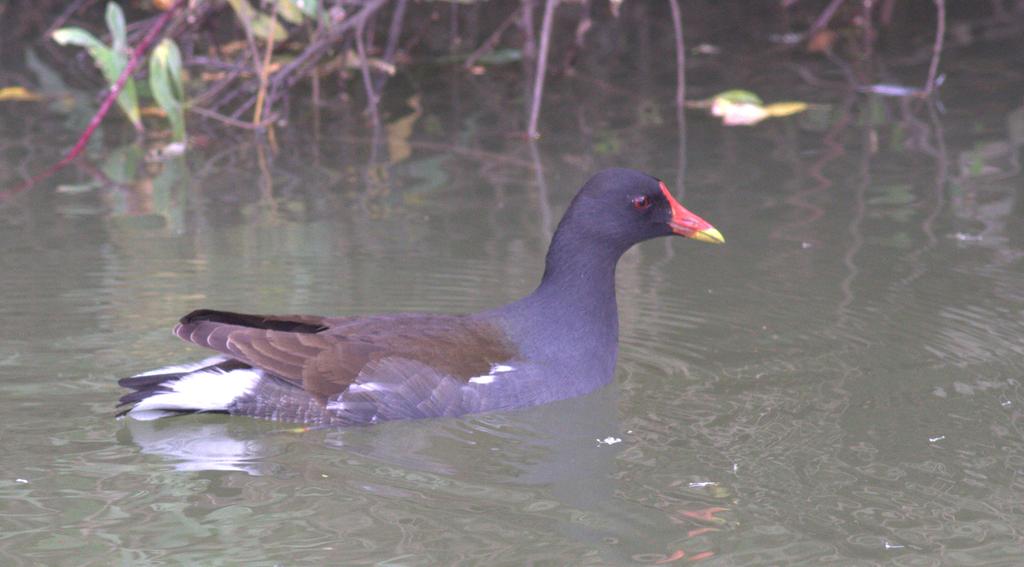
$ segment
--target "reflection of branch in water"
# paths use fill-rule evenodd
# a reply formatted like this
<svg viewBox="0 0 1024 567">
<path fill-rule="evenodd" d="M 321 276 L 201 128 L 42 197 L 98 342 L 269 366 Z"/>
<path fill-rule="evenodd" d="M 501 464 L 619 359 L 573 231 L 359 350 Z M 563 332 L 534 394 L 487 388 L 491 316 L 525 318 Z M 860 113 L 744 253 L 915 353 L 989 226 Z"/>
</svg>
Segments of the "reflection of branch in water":
<svg viewBox="0 0 1024 567">
<path fill-rule="evenodd" d="M 365 37 L 366 33 L 365 24 L 368 19 L 362 19 L 357 27 L 355 31 L 355 39 L 358 55 L 360 59 L 360 68 L 367 99 L 367 110 L 373 123 L 375 131 L 380 127 L 379 104 L 379 96 L 374 87 L 374 83 L 370 73 L 368 59 L 368 51 L 365 44 Z"/>
<path fill-rule="evenodd" d="M 786 197 L 785 202 L 807 212 L 807 214 L 799 217 L 793 222 L 783 224 L 773 229 L 770 234 L 770 238 L 777 240 L 792 241 L 803 241 L 804 235 L 795 229 L 810 225 L 824 216 L 824 210 L 819 206 L 812 203 L 804 198 L 810 195 L 821 194 L 832 186 L 833 182 L 824 175 L 824 168 L 832 161 L 845 154 L 845 148 L 836 140 L 849 123 L 851 111 L 855 98 L 853 93 L 848 93 L 843 103 L 842 110 L 839 118 L 822 139 L 822 143 L 826 150 L 808 169 L 808 175 L 818 183 L 803 190 Z"/>
<path fill-rule="evenodd" d="M 574 160 L 576 166 L 583 170 L 588 172 L 597 168 L 593 150 L 595 142 L 592 128 L 587 117 L 587 113 L 585 105 L 576 105 L 575 112 L 581 147 L 589 150 L 581 154 L 579 160 Z"/>
<path fill-rule="evenodd" d="M 533 90 L 527 135 L 531 138 L 540 137 L 537 129 L 545 79 L 547 63 L 555 10 L 560 0 L 546 0 L 542 24 L 540 47 L 536 63 L 536 73 L 533 85 Z"/>
<path fill-rule="evenodd" d="M 434 142 L 411 140 L 405 141 L 410 147 L 447 152 L 479 160 L 511 165 L 531 170 L 534 166 L 533 161 L 528 161 L 520 158 L 479 149 L 471 148 L 440 142 Z M 354 136 L 342 135 L 335 138 L 340 141 L 352 143 L 365 143 L 367 139 L 361 136 Z M 379 140 L 379 133 L 370 140 Z"/>
<path fill-rule="evenodd" d="M 933 45 L 932 56 L 924 92 L 925 96 L 931 95 L 934 91 L 936 84 L 936 78 L 945 32 L 946 17 L 945 4 L 945 0 L 934 0 L 937 10 L 937 16 L 936 37 Z"/>
<path fill-rule="evenodd" d="M 257 156 L 260 173 L 260 189 L 262 209 L 266 211 L 268 215 L 268 219 L 271 223 L 278 221 L 278 214 L 277 203 L 273 193 L 273 182 L 266 155 L 267 145 L 263 143 L 257 143 L 256 147 L 257 151 Z"/>
<path fill-rule="evenodd" d="M 383 135 L 383 125 L 378 121 L 374 121 L 369 153 L 363 173 L 364 187 L 360 197 L 364 210 L 371 214 L 371 217 L 379 218 L 386 211 L 384 198 L 389 191 L 388 182 L 388 153 L 385 148 L 385 139 Z M 374 203 L 379 203 L 382 208 L 375 208 Z"/>
<path fill-rule="evenodd" d="M 373 169 L 378 163 L 387 161 L 388 155 L 381 156 L 384 142 L 383 132 L 384 128 L 378 117 L 378 118 L 372 121 L 372 133 L 370 141 L 370 150 L 367 162 L 367 169 Z"/>
<path fill-rule="evenodd" d="M 541 225 L 543 240 L 547 242 L 551 237 L 552 214 L 548 194 L 548 188 L 539 151 L 535 140 L 531 138 L 528 142 L 531 158 L 533 162 L 538 190 L 538 204 L 541 215 Z"/>
<path fill-rule="evenodd" d="M 868 150 L 873 132 L 871 121 L 866 119 L 863 133 L 864 140 L 862 151 L 860 178 L 856 186 L 854 214 L 848 226 L 848 232 L 850 236 L 849 244 L 843 256 L 843 263 L 847 270 L 847 274 L 840 283 L 842 299 L 837 306 L 837 314 L 836 329 L 846 328 L 849 318 L 849 308 L 856 298 L 853 289 L 853 283 L 859 274 L 856 258 L 863 246 L 864 241 L 862 227 L 866 214 L 866 195 L 871 178 L 871 158 L 872 152 Z"/>
<path fill-rule="evenodd" d="M 680 7 L 677 0 L 670 0 L 675 38 L 677 87 L 675 101 L 678 132 L 678 158 L 676 184 L 675 190 L 680 198 L 685 198 L 685 192 L 686 144 L 685 99 L 685 47 Z"/>
<path fill-rule="evenodd" d="M 945 205 L 945 189 L 948 173 L 948 162 L 943 129 L 934 102 L 930 100 L 926 103 L 930 124 L 925 124 L 914 117 L 907 99 L 901 99 L 901 109 L 903 110 L 908 132 L 916 130 L 921 133 L 918 142 L 918 148 L 925 153 L 934 157 L 936 162 L 936 170 L 931 207 L 926 217 L 921 223 L 921 230 L 926 239 L 925 244 L 906 255 L 906 263 L 912 267 L 908 275 L 897 282 L 894 288 L 902 288 L 915 281 L 927 272 L 926 264 L 920 259 L 938 243 L 934 231 L 934 222 L 938 217 Z M 934 135 L 934 146 L 928 139 L 930 135 Z"/>
</svg>

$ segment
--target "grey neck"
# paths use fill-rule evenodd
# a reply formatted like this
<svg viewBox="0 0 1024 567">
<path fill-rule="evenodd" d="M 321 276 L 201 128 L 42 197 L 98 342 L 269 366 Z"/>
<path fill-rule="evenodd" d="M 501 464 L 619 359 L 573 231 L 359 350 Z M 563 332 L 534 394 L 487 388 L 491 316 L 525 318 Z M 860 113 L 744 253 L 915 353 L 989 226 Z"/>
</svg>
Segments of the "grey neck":
<svg viewBox="0 0 1024 567">
<path fill-rule="evenodd" d="M 615 270 L 618 260 L 627 247 L 610 245 L 602 246 L 565 237 L 566 231 L 559 231 L 555 234 L 547 255 L 545 271 L 541 283 L 533 293 L 499 310 L 526 349 L 550 359 L 561 358 L 576 368 L 581 375 L 585 374 L 609 380 L 615 364 L 618 338 L 618 321 L 615 291 Z"/>
</svg>

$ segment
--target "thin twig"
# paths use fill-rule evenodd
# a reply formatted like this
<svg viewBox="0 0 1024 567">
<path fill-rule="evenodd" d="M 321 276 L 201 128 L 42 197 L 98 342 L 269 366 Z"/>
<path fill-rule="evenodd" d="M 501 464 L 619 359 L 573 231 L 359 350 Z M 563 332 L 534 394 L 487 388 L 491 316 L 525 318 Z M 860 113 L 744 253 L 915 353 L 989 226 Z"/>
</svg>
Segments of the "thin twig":
<svg viewBox="0 0 1024 567">
<path fill-rule="evenodd" d="M 63 12 L 56 18 L 42 35 L 42 37 L 48 37 L 57 29 L 62 27 L 75 13 L 91 4 L 95 2 L 95 0 L 74 0 L 73 2 L 69 3 Z"/>
<path fill-rule="evenodd" d="M 522 0 L 522 4 L 520 24 L 524 38 L 522 50 L 524 63 L 536 61 L 537 47 L 535 39 L 534 12 L 536 0 Z"/>
<path fill-rule="evenodd" d="M 874 47 L 877 37 L 873 23 L 873 11 L 875 0 L 862 0 L 863 13 L 862 17 L 863 21 L 864 61 L 868 70 L 871 70 L 871 63 L 874 56 Z M 872 74 L 868 76 L 873 76 L 873 72 Z"/>
<path fill-rule="evenodd" d="M 527 135 L 531 138 L 539 138 L 539 133 L 537 128 L 544 84 L 555 9 L 559 3 L 559 0 L 546 0 L 541 33 L 540 48 L 537 61 L 537 70 L 533 88 L 533 94 Z"/>
<path fill-rule="evenodd" d="M 357 27 L 355 33 L 355 37 L 358 55 L 360 59 L 360 67 L 367 98 L 367 109 L 375 126 L 380 122 L 378 110 L 378 97 L 374 89 L 372 79 L 369 68 L 367 51 L 364 43 L 365 24 L 367 20 L 364 18 Z"/>
<path fill-rule="evenodd" d="M 252 60 L 252 64 L 256 70 L 258 76 L 262 76 L 261 59 L 256 45 L 251 21 L 239 14 L 237 18 L 241 21 L 246 41 Z M 231 116 L 232 119 L 238 119 L 251 105 L 255 104 L 259 93 L 257 92 L 244 106 L 237 109 Z M 230 98 L 234 98 L 234 92 L 229 92 Z M 269 34 L 273 34 L 272 27 Z"/>
<path fill-rule="evenodd" d="M 464 68 L 468 69 L 472 68 L 481 57 L 491 52 L 498 43 L 505 32 L 516 20 L 520 13 L 521 8 L 517 7 L 509 15 L 481 45 L 468 57 L 464 63 Z"/>
<path fill-rule="evenodd" d="M 384 60 L 390 63 L 394 61 L 395 54 L 397 50 L 398 42 L 404 19 L 407 4 L 407 0 L 398 0 L 389 26 L 388 39 L 383 57 Z"/>
<path fill-rule="evenodd" d="M 393 64 L 395 59 L 402 30 L 406 10 L 407 0 L 398 0 L 392 15 L 391 21 L 389 25 L 387 43 L 386 43 L 382 60 L 389 64 Z M 388 73 L 379 73 L 374 83 L 374 89 L 376 93 L 382 93 L 389 77 Z"/>
<path fill-rule="evenodd" d="M 265 121 L 258 123 L 247 122 L 235 119 L 205 108 L 192 105 L 187 106 L 188 111 L 216 120 L 228 125 L 249 130 L 262 131 L 272 124 L 275 117 L 270 115 Z"/>
<path fill-rule="evenodd" d="M 807 32 L 805 37 L 809 39 L 827 26 L 835 13 L 845 0 L 832 0 L 819 16 L 811 27 Z"/>
<path fill-rule="evenodd" d="M 109 111 L 128 80 L 141 62 L 143 57 L 159 36 L 164 28 L 181 7 L 185 4 L 185 0 L 176 0 L 174 4 L 165 12 L 158 17 L 144 37 L 140 41 L 132 52 L 126 65 L 96 112 L 91 119 L 85 130 L 76 143 L 64 158 L 43 172 L 31 178 L 10 192 L 10 194 L 15 194 L 51 176 L 71 163 L 83 152 L 91 137 Z"/>
<path fill-rule="evenodd" d="M 366 19 L 381 8 L 389 0 L 369 0 L 356 15 L 345 19 L 333 25 L 321 37 L 314 41 L 301 53 L 277 72 L 272 82 L 268 99 L 272 103 L 282 95 L 282 90 L 287 90 L 302 78 L 300 71 L 310 64 L 314 64 L 325 51 L 329 50 L 344 33 L 353 28 L 363 25 Z M 242 105 L 243 110 L 255 102 L 251 100 Z"/>
<path fill-rule="evenodd" d="M 271 31 L 268 35 L 262 63 L 260 70 L 260 84 L 257 96 L 253 115 L 252 124 L 256 125 L 260 123 L 262 115 L 268 83 L 269 72 L 275 37 L 272 30 L 277 27 L 278 0 L 274 0 L 271 15 L 271 22 L 270 27 Z"/>
<path fill-rule="evenodd" d="M 924 90 L 925 96 L 930 96 L 934 91 L 936 84 L 938 67 L 944 40 L 946 21 L 946 13 L 945 0 L 934 0 L 937 10 L 937 24 L 935 41 L 933 45 L 932 56 L 927 79 Z"/>
<path fill-rule="evenodd" d="M 584 46 L 586 35 L 593 25 L 593 21 L 591 15 L 591 11 L 590 0 L 583 0 L 582 5 L 581 16 L 576 28 L 574 35 L 575 39 L 575 43 L 578 48 L 583 48 Z"/>
<path fill-rule="evenodd" d="M 225 73 L 227 74 L 211 87 L 199 95 L 193 98 L 190 102 L 192 104 L 205 104 L 207 100 L 211 99 L 220 93 L 231 84 L 242 74 L 242 70 L 235 70 Z"/>
<path fill-rule="evenodd" d="M 456 52 L 459 46 L 460 41 L 459 24 L 459 15 L 458 11 L 459 7 L 457 2 L 451 2 L 449 9 L 449 48 L 450 52 Z"/>
</svg>

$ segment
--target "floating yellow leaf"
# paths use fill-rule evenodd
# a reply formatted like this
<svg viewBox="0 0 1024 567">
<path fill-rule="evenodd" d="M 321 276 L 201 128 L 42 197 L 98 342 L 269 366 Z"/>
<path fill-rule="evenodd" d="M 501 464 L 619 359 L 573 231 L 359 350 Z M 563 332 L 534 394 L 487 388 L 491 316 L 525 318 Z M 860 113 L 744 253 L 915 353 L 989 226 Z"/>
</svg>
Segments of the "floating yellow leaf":
<svg viewBox="0 0 1024 567">
<path fill-rule="evenodd" d="M 764 105 L 760 98 L 756 94 L 749 91 L 735 89 L 722 92 L 710 99 L 710 112 L 713 116 L 720 117 L 726 126 L 749 126 L 757 124 L 770 117 L 781 117 L 796 114 L 807 110 L 809 104 L 798 101 L 787 101 Z M 708 101 L 687 102 L 689 108 L 708 108 Z"/>
<path fill-rule="evenodd" d="M 767 112 L 768 116 L 775 117 L 781 117 L 796 114 L 805 111 L 808 107 L 808 103 L 797 101 L 787 101 L 769 104 L 763 108 Z"/>
<path fill-rule="evenodd" d="M 20 86 L 15 86 L 13 87 L 8 87 L 0 88 L 0 101 L 8 100 L 13 101 L 38 101 L 44 98 L 42 95 L 32 92 Z"/>
</svg>

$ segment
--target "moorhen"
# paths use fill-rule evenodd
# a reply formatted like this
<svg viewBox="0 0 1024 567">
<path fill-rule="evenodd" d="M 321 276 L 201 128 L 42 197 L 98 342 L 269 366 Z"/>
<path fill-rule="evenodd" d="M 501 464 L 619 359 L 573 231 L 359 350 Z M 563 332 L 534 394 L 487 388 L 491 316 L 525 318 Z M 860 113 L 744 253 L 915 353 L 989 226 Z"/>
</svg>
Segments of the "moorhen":
<svg viewBox="0 0 1024 567">
<path fill-rule="evenodd" d="M 579 190 L 561 220 L 551 242 L 541 283 L 531 295 L 496 309 L 465 315 L 406 313 L 348 317 L 253 315 L 203 309 L 185 315 L 173 331 L 179 338 L 221 353 L 196 363 L 158 369 L 120 380 L 121 386 L 135 390 L 120 398 L 120 405 L 132 404 L 119 414 L 144 420 L 185 413 L 210 412 L 330 426 L 373 423 L 385 420 L 449 416 L 526 407 L 587 394 L 611 382 L 617 357 L 618 321 L 615 293 L 615 267 L 622 254 L 635 244 L 656 237 L 674 234 L 712 243 L 725 242 L 719 231 L 675 201 L 664 182 L 638 171 L 619 168 L 598 172 Z"/>
</svg>

